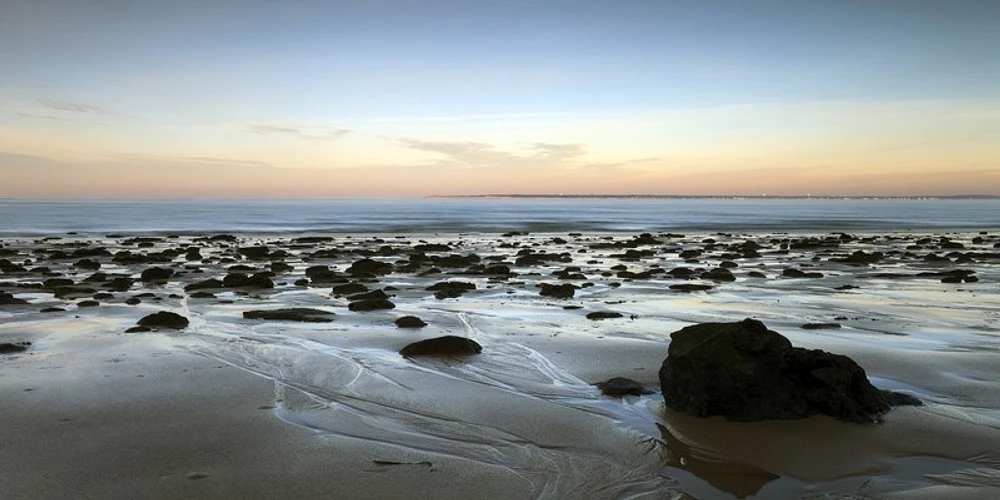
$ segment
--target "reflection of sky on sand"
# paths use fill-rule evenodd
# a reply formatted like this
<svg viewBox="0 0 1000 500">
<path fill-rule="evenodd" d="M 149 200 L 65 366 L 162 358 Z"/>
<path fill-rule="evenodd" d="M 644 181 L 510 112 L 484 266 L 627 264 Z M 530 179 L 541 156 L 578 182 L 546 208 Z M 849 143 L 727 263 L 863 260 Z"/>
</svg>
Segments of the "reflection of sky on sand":
<svg viewBox="0 0 1000 500">
<path fill-rule="evenodd" d="M 809 252 L 763 255 L 738 263 L 735 282 L 669 279 L 662 274 L 648 280 L 619 278 L 612 269 L 621 249 L 591 250 L 584 254 L 570 253 L 572 261 L 524 268 L 510 282 L 466 275 L 393 275 L 370 288 L 392 286 L 396 310 L 367 313 L 349 312 L 346 299 L 332 295 L 328 286 L 304 288 L 281 276 L 274 291 L 222 291 L 213 299 L 190 299 L 182 290 L 188 282 L 213 276 L 192 274 L 163 285 L 137 287 L 115 300 L 147 290 L 158 295 L 133 308 L 111 300 L 98 308 L 80 309 L 43 293 L 17 293 L 33 302 L 31 309 L 4 309 L 0 332 L 40 340 L 35 356 L 47 356 L 49 338 L 60 337 L 64 347 L 87 349 L 99 343 L 140 342 L 165 351 L 179 345 L 275 381 L 275 413 L 286 421 L 314 430 L 330 439 L 368 440 L 398 446 L 399 456 L 379 456 L 379 460 L 422 462 L 438 454 L 509 470 L 535 498 L 671 498 L 682 490 L 704 499 L 746 495 L 797 496 L 809 491 L 877 494 L 939 483 L 993 484 L 994 473 L 970 473 L 997 458 L 985 452 L 1000 449 L 1000 406 L 997 273 L 987 264 L 952 266 L 975 269 L 982 280 L 971 284 L 942 284 L 937 279 L 912 277 L 919 271 L 942 269 L 916 260 L 861 268 L 812 259 Z M 754 316 L 798 345 L 848 354 L 864 366 L 877 386 L 916 394 L 929 403 L 924 408 L 893 410 L 882 427 L 869 428 L 816 420 L 751 426 L 715 421 L 695 422 L 664 412 L 658 394 L 620 401 L 601 397 L 591 383 L 613 376 L 628 376 L 653 387 L 672 332 L 694 322 L 731 321 Z M 470 336 L 485 346 L 483 354 L 468 359 L 406 360 L 395 353 L 411 341 L 447 334 Z M 716 267 L 721 260 L 712 256 L 685 263 L 674 249 L 697 246 L 706 235 L 695 235 L 647 258 L 626 262 L 628 270 Z M 243 310 L 311 306 L 337 313 L 332 323 L 259 322 L 242 319 Z M 142 314 L 162 309 L 175 310 L 192 320 L 186 331 L 135 336 L 119 334 Z M 558 282 L 552 272 L 578 265 L 593 285 L 564 300 L 539 297 L 537 284 Z M 478 288 L 457 299 L 437 300 L 424 288 L 444 279 L 474 282 Z M 460 252 L 511 259 L 517 248 L 498 250 L 495 238 L 465 238 Z M 594 239 L 555 246 L 547 242 L 551 235 L 528 235 L 503 240 L 555 251 L 587 247 Z M 407 313 L 419 316 L 430 324 L 419 330 L 397 330 L 392 320 Z M 826 275 L 817 279 L 783 279 L 783 268 L 807 266 Z M 675 283 L 701 283 L 714 286 L 709 292 L 679 293 L 667 288 Z M 591 322 L 584 316 L 590 311 L 620 311 L 624 318 Z M 311 263 L 296 249 L 288 260 L 299 274 Z M 836 321 L 839 330 L 803 330 L 801 324 Z M 138 273 L 142 266 L 108 266 L 106 271 Z M 320 262 L 343 271 L 351 257 Z M 66 312 L 38 314 L 38 306 L 65 306 Z M 886 270 L 908 274 L 904 279 L 875 277 Z M 838 436 L 858 449 L 849 450 L 826 435 Z M 747 277 L 750 270 L 764 271 L 766 279 Z M 869 247 L 852 242 L 843 252 Z M 933 481 L 915 470 L 937 475 Z"/>
</svg>

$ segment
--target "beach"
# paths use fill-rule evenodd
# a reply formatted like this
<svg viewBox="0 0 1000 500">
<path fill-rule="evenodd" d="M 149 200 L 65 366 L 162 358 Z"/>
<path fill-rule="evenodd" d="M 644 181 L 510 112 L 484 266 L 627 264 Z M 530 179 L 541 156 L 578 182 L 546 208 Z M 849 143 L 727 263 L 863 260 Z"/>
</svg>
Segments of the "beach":
<svg viewBox="0 0 1000 500">
<path fill-rule="evenodd" d="M 8 235 L 0 239 L 0 342 L 20 347 L 0 356 L 3 498 L 481 498 L 485 499 L 578 498 L 996 498 L 1000 491 L 1000 235 L 994 231 L 917 229 L 909 231 L 738 231 L 389 233 L 240 233 Z M 689 324 L 758 319 L 799 346 L 847 355 L 863 366 L 874 385 L 918 397 L 924 406 L 894 408 L 877 424 L 850 424 L 819 416 L 800 420 L 741 423 L 687 416 L 664 407 L 657 376 L 673 333 Z M 468 337 L 483 346 L 481 354 L 453 357 L 403 357 L 398 352 L 412 342 L 445 335 Z M 632 378 L 650 391 L 642 396 L 606 397 L 594 384 L 614 377 Z M 166 310 L 188 320 L 182 328 L 136 327 L 141 318 Z M 274 316 L 243 313 L 308 308 L 310 314 Z M 427 326 L 404 329 L 396 319 L 418 316 Z"/>
</svg>

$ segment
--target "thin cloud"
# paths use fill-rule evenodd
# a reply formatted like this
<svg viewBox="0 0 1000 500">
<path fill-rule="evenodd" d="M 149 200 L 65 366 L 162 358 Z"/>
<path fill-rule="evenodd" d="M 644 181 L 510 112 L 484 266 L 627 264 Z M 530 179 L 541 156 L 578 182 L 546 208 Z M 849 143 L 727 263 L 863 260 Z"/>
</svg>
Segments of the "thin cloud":
<svg viewBox="0 0 1000 500">
<path fill-rule="evenodd" d="M 406 138 L 395 141 L 411 149 L 441 154 L 444 158 L 435 163 L 439 165 L 480 168 L 569 168 L 577 166 L 579 158 L 586 155 L 586 147 L 581 144 L 534 143 L 529 145 L 526 152 L 513 152 L 501 150 L 492 144 L 476 142 L 427 141 Z"/>
<path fill-rule="evenodd" d="M 284 135 L 309 140 L 330 140 L 337 139 L 352 132 L 348 129 L 322 126 L 320 127 L 302 127 L 268 124 L 252 124 L 245 127 L 246 132 L 265 135 Z"/>
<path fill-rule="evenodd" d="M 84 113 L 107 114 L 107 112 L 99 107 L 83 103 L 69 101 L 50 99 L 42 99 L 37 102 L 46 108 L 61 111 L 80 113 Z"/>
<path fill-rule="evenodd" d="M 22 117 L 34 119 L 40 119 L 56 121 L 77 121 L 72 119 L 68 118 L 46 115 L 40 115 L 29 113 L 24 112 L 20 112 L 16 114 Z"/>
<path fill-rule="evenodd" d="M 216 166 L 229 167 L 246 167 L 269 168 L 275 168 L 273 164 L 263 161 L 208 157 L 163 156 L 153 155 L 129 154 L 123 153 L 110 155 L 110 158 L 121 161 L 164 162 L 186 164 L 199 164 L 203 165 L 208 164 Z"/>
</svg>

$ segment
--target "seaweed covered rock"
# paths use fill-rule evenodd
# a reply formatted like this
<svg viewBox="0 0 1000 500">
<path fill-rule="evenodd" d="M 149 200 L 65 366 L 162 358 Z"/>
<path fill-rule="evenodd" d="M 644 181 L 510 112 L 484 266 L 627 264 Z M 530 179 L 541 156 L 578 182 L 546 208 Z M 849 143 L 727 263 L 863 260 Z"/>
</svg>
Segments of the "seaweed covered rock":
<svg viewBox="0 0 1000 500">
<path fill-rule="evenodd" d="M 700 324 L 686 327 L 672 334 L 668 355 L 659 372 L 664 401 L 670 409 L 700 417 L 721 416 L 732 421 L 748 421 L 797 419 L 820 414 L 855 423 L 876 422 L 891 406 L 921 403 L 910 396 L 877 389 L 868 381 L 865 371 L 850 358 L 822 351 L 793 347 L 788 339 L 755 320 L 747 319 L 740 322 Z"/>
</svg>

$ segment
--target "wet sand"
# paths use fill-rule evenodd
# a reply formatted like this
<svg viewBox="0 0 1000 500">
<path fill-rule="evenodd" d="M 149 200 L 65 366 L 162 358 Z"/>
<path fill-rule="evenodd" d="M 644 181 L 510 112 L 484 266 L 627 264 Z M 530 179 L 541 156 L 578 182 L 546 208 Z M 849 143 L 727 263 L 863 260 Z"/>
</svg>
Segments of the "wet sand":
<svg viewBox="0 0 1000 500">
<path fill-rule="evenodd" d="M 4 421 L 0 465 L 7 473 L 5 498 L 470 498 L 651 498 L 794 498 L 823 494 L 855 498 L 996 498 L 1000 491 L 1000 238 L 991 232 L 871 234 L 633 234 L 299 235 L 66 236 L 45 239 L 9 238 L 0 241 L 0 292 L 0 343 L 32 342 L 26 351 L 0 355 L 0 421 Z M 916 395 L 926 406 L 893 409 L 879 425 L 850 425 L 822 417 L 786 422 L 738 423 L 684 416 L 663 408 L 656 377 L 672 332 L 695 322 L 736 320 L 755 317 L 799 345 L 849 355 L 862 365 L 877 386 Z M 459 358 L 402 358 L 397 352 L 411 342 L 443 335 L 464 335 L 482 344 L 483 354 Z M 246 319 L 244 311 L 308 307 L 332 313 L 328 322 Z M 605 398 L 593 384 L 617 375 L 636 379 L 654 392 L 644 397 Z M 172 311 L 191 321 L 186 328 L 127 333 L 143 316 L 160 311 Z M 384 290 L 393 309 L 361 310 L 349 294 Z M 575 286 L 569 299 L 541 295 L 541 284 Z M 462 292 L 426 290 L 435 283 L 461 281 L 476 287 Z M 398 328 L 393 321 L 410 314 L 427 322 L 424 328 Z M 621 312 L 621 318 L 587 320 L 592 312 Z M 707 291 L 685 291 L 676 285 L 699 285 Z"/>
</svg>

